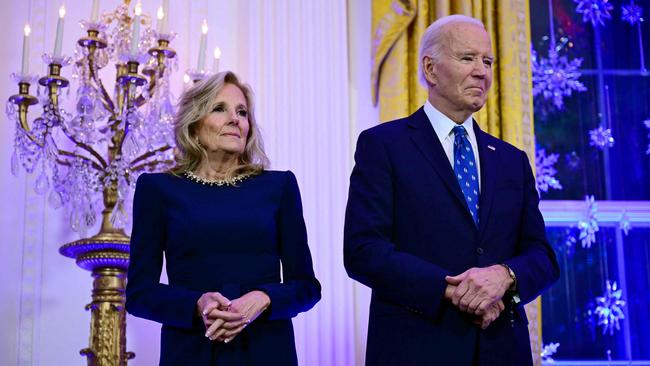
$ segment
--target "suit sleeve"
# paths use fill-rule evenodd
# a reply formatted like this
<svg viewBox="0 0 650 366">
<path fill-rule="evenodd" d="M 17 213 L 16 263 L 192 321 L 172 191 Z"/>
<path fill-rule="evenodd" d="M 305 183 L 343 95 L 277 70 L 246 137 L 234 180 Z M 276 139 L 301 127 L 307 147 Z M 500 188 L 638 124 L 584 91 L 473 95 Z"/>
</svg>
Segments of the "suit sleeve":
<svg viewBox="0 0 650 366">
<path fill-rule="evenodd" d="M 346 211 L 344 233 L 344 265 L 350 277 L 373 289 L 374 294 L 388 301 L 404 306 L 409 310 L 435 318 L 443 298 L 446 285 L 444 277 L 449 273 L 437 266 L 416 256 L 403 252 L 391 241 L 393 229 L 394 211 L 394 179 L 389 157 L 382 140 L 365 130 L 359 137 L 355 155 L 355 165 L 351 175 L 348 201 Z"/>
<path fill-rule="evenodd" d="M 321 286 L 314 274 L 311 255 L 309 250 L 300 194 L 297 182 L 293 173 L 289 171 L 286 175 L 286 183 L 284 184 L 279 215 L 279 233 L 280 239 L 279 246 L 283 277 L 283 283 L 275 283 L 260 285 L 255 288 L 265 292 L 271 300 L 271 304 L 265 315 L 269 319 L 286 319 L 294 317 L 299 313 L 310 309 L 321 299 Z"/>
<path fill-rule="evenodd" d="M 155 176 L 143 174 L 138 179 L 134 196 L 133 213 L 133 226 L 130 249 L 130 262 L 127 275 L 126 298 L 126 310 L 133 315 L 168 325 L 186 328 L 190 328 L 195 320 L 196 304 L 202 293 L 159 283 L 162 269 L 166 224 L 163 218 L 163 195 L 156 188 L 154 182 Z"/>
<path fill-rule="evenodd" d="M 560 271 L 555 254 L 546 238 L 544 219 L 539 209 L 539 196 L 535 184 L 535 180 L 529 162 L 525 153 L 521 151 L 521 158 L 523 167 L 524 195 L 524 203 L 520 226 L 519 243 L 516 256 L 504 262 L 512 269 L 517 278 L 517 292 L 523 304 L 530 302 L 551 285 L 558 280 Z"/>
</svg>

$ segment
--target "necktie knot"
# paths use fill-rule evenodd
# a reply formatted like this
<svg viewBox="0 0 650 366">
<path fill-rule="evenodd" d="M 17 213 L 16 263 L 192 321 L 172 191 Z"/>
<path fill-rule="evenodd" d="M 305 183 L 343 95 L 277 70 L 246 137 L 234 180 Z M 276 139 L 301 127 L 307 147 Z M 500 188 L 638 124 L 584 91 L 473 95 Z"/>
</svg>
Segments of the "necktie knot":
<svg viewBox="0 0 650 366">
<path fill-rule="evenodd" d="M 463 126 L 460 125 L 453 127 L 452 132 L 454 133 L 455 139 L 455 144 L 459 144 L 457 143 L 466 136 L 467 132 Z"/>
<path fill-rule="evenodd" d="M 455 136 L 464 136 L 467 132 L 464 127 L 465 126 L 460 125 L 456 125 L 452 130 L 454 132 Z"/>
<path fill-rule="evenodd" d="M 452 130 L 454 134 L 454 145 L 456 148 L 459 144 L 463 144 L 463 140 L 467 139 L 466 138 L 467 132 L 463 126 L 461 125 L 456 125 Z"/>
</svg>

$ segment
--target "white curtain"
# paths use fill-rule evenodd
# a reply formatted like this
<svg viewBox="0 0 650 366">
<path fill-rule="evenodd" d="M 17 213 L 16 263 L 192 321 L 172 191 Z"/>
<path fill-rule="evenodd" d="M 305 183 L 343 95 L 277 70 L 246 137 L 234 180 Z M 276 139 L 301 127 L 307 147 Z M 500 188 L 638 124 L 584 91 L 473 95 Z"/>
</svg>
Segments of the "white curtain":
<svg viewBox="0 0 650 366">
<path fill-rule="evenodd" d="M 342 230 L 349 174 L 350 134 L 349 126 L 346 7 L 346 1 L 272 1 L 258 0 L 245 2 L 243 13 L 247 16 L 248 35 L 245 39 L 248 77 L 257 94 L 257 110 L 267 149 L 274 169 L 291 170 L 296 174 L 302 194 L 304 211 L 316 274 L 323 286 L 322 299 L 311 312 L 297 317 L 295 326 L 300 365 L 351 365 L 354 359 L 352 281 L 348 279 L 342 264 Z"/>
</svg>

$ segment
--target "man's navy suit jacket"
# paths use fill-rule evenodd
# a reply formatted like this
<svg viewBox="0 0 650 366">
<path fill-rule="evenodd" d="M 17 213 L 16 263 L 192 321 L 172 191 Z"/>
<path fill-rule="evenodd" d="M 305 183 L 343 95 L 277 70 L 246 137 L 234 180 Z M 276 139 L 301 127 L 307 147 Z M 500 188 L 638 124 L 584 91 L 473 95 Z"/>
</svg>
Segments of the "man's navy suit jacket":
<svg viewBox="0 0 650 366">
<path fill-rule="evenodd" d="M 344 235 L 344 257 L 346 269 L 350 277 L 372 288 L 366 360 L 366 365 L 471 365 L 478 360 L 479 365 L 532 365 L 526 317 L 522 304 L 529 302 L 559 278 L 556 256 L 546 240 L 543 218 L 538 207 L 539 199 L 530 165 L 524 152 L 484 132 L 474 123 L 480 159 L 481 184 L 478 229 L 473 222 L 452 167 L 424 110 L 421 108 L 409 117 L 379 125 L 362 132 L 358 139 L 346 213 Z M 501 263 L 508 264 L 516 274 L 521 303 L 515 306 L 508 297 L 504 298 L 506 309 L 485 331 L 473 324 L 472 317 L 461 312 L 444 298 L 445 276 L 459 274 L 472 267 L 485 267 Z"/>
</svg>

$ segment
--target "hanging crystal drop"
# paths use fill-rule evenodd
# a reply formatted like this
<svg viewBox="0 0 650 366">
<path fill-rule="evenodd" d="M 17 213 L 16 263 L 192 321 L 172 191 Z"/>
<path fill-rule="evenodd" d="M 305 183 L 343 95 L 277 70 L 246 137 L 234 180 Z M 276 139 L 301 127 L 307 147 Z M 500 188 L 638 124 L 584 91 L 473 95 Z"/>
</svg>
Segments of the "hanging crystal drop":
<svg viewBox="0 0 650 366">
<path fill-rule="evenodd" d="M 57 157 L 58 153 L 58 148 L 52 136 L 52 134 L 47 134 L 45 138 L 45 142 L 44 147 L 46 159 L 50 161 L 55 161 Z"/>
<path fill-rule="evenodd" d="M 54 190 L 52 190 L 49 195 L 48 200 L 49 203 L 52 208 L 57 209 L 59 208 L 63 205 L 63 201 L 60 193 Z"/>
<path fill-rule="evenodd" d="M 15 148 L 14 150 L 11 157 L 11 172 L 13 176 L 17 176 L 19 171 L 19 160 Z"/>
<path fill-rule="evenodd" d="M 127 198 L 129 191 L 129 186 L 126 181 L 126 179 L 122 176 L 121 176 L 118 181 L 117 189 L 118 197 L 123 200 Z M 123 175 L 123 172 L 119 172 L 122 173 Z"/>
<path fill-rule="evenodd" d="M 124 209 L 123 200 L 119 200 L 114 207 L 109 218 L 110 221 L 114 228 L 124 228 L 126 222 L 126 218 L 124 214 Z"/>
<path fill-rule="evenodd" d="M 76 232 L 80 232 L 81 230 L 80 225 L 81 227 L 80 216 L 78 212 L 78 208 L 73 206 L 69 209 L 71 209 L 71 213 L 70 218 L 71 229 Z"/>
<path fill-rule="evenodd" d="M 124 141 L 122 150 L 124 158 L 127 160 L 131 160 L 135 158 L 139 150 L 140 150 L 138 144 L 137 140 L 135 139 L 133 131 L 129 131 Z"/>
<path fill-rule="evenodd" d="M 49 184 L 45 169 L 43 169 L 40 174 L 35 183 L 34 190 L 37 194 L 41 195 L 45 193 L 49 187 Z"/>
<path fill-rule="evenodd" d="M 5 105 L 5 112 L 8 118 L 13 121 L 17 119 L 16 112 L 16 105 L 13 103 L 9 101 L 7 101 L 7 103 Z"/>
<path fill-rule="evenodd" d="M 94 208 L 90 204 L 89 206 L 84 213 L 84 222 L 86 227 L 88 228 L 92 228 L 95 224 L 96 220 L 96 216 Z"/>
</svg>

